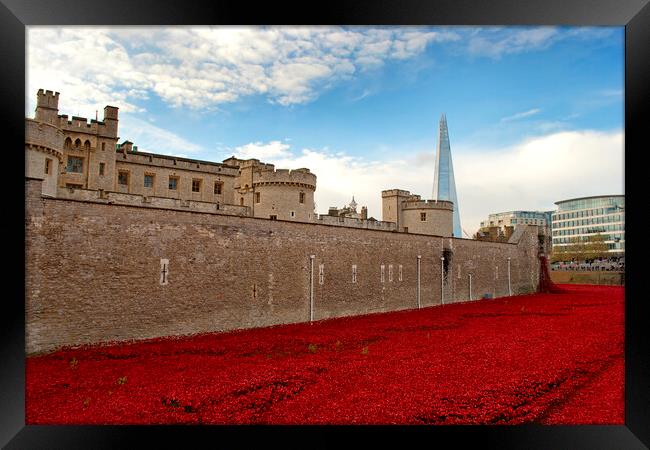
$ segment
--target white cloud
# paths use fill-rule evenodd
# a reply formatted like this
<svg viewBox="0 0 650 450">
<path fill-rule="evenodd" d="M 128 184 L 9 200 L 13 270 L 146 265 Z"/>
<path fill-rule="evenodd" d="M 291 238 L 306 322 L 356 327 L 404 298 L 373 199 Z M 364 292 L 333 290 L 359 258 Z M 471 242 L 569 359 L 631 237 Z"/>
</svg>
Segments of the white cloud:
<svg viewBox="0 0 650 450">
<path fill-rule="evenodd" d="M 122 112 L 142 112 L 142 100 L 155 95 L 171 106 L 198 109 L 208 109 L 252 95 L 264 95 L 270 102 L 287 105 L 309 102 L 330 87 L 370 70 L 381 68 L 387 61 L 414 58 L 436 42 L 470 55 L 499 58 L 504 55 L 544 49 L 563 39 L 598 39 L 602 41 L 613 32 L 613 28 L 505 27 L 474 28 L 470 27 L 425 28 L 421 27 L 237 27 L 233 26 L 211 27 L 52 27 L 30 26 L 27 30 L 27 110 L 33 111 L 35 91 L 41 88 L 61 91 L 61 109 L 90 118 L 107 103 L 119 106 Z"/>
<path fill-rule="evenodd" d="M 106 104 L 117 104 L 123 112 L 142 111 L 137 102 L 154 93 L 169 105 L 199 109 L 210 108 L 250 95 L 265 95 L 270 101 L 285 105 L 308 102 L 333 84 L 348 79 L 359 71 L 382 65 L 385 60 L 410 58 L 424 51 L 428 43 L 458 40 L 460 36 L 450 31 L 440 32 L 412 27 L 391 28 L 293 27 L 169 27 L 164 28 L 28 27 L 27 40 L 28 105 L 33 105 L 33 94 L 40 88 L 56 90 L 62 93 L 60 109 L 89 116 Z"/>
<path fill-rule="evenodd" d="M 599 40 L 604 42 L 614 33 L 615 27 L 574 27 L 570 28 L 552 27 L 488 27 L 490 28 L 473 29 L 467 36 L 467 50 L 470 55 L 487 57 L 498 59 L 504 55 L 543 50 L 562 40 L 568 39 L 589 40 Z"/>
<path fill-rule="evenodd" d="M 501 122 L 506 122 L 516 120 L 534 115 L 540 112 L 542 110 L 538 108 L 534 108 L 529 110 L 522 112 L 517 113 L 510 116 L 504 117 L 501 120 Z"/>
<path fill-rule="evenodd" d="M 274 159 L 291 157 L 290 146 L 279 141 L 272 141 L 265 144 L 261 142 L 250 143 L 232 149 L 232 153 L 237 157 L 243 159 L 248 159 L 253 158 L 261 160 L 265 162 Z"/>
<path fill-rule="evenodd" d="M 511 147 L 496 150 L 479 148 L 468 149 L 452 154 L 463 229 L 471 235 L 478 229 L 479 223 L 491 213 L 513 210 L 555 210 L 554 201 L 581 196 L 623 193 L 623 135 L 621 131 L 607 132 L 585 130 L 560 132 L 532 138 Z M 381 220 L 381 190 L 395 188 L 406 189 L 430 199 L 433 183 L 434 161 L 433 149 L 410 156 L 386 161 L 373 161 L 339 152 L 311 149 L 293 150 L 286 144 L 273 141 L 267 144 L 253 143 L 236 148 L 234 153 L 244 157 L 256 157 L 279 168 L 308 168 L 317 175 L 316 201 L 318 214 L 326 213 L 329 206 L 341 206 L 348 204 L 353 194 L 359 205 L 368 205 L 369 215 Z M 270 155 L 263 159 L 260 154 Z"/>
<path fill-rule="evenodd" d="M 549 47 L 561 34 L 557 28 L 549 27 L 532 27 L 530 28 L 518 29 L 515 31 L 507 29 L 501 32 L 491 33 L 480 33 L 470 38 L 468 44 L 468 50 L 470 54 L 495 58 L 499 58 L 505 54 L 519 53 L 526 51 L 542 49 Z"/>
</svg>

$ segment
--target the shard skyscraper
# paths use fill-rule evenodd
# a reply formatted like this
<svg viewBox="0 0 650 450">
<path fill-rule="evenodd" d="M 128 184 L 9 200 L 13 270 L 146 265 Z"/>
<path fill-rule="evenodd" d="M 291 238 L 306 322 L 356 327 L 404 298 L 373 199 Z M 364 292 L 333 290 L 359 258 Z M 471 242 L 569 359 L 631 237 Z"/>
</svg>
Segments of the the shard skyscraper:
<svg viewBox="0 0 650 450">
<path fill-rule="evenodd" d="M 445 114 L 442 114 L 440 121 L 439 128 L 438 143 L 435 164 L 433 195 L 433 200 L 443 200 L 453 202 L 453 237 L 463 237 L 462 234 L 460 221 L 459 208 L 456 191 L 448 130 Z"/>
</svg>

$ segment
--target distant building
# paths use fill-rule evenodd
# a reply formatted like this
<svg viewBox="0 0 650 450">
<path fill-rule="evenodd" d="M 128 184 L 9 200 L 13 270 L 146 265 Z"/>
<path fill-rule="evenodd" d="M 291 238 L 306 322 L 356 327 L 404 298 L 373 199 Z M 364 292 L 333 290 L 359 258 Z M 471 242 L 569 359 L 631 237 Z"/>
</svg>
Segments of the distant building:
<svg viewBox="0 0 650 450">
<path fill-rule="evenodd" d="M 333 207 L 329 207 L 328 211 L 327 216 L 360 219 L 364 220 L 368 219 L 367 214 L 367 206 L 361 206 L 361 213 L 357 212 L 357 207 L 358 205 L 353 196 L 351 202 L 347 205 L 341 208 Z"/>
<path fill-rule="evenodd" d="M 497 241 L 501 240 L 506 241 L 508 240 L 518 225 L 532 225 L 539 226 L 542 234 L 548 236 L 550 235 L 550 228 L 552 211 L 545 212 L 535 211 L 510 211 L 498 213 L 490 214 L 487 220 L 481 222 L 476 238 L 480 240 Z"/>
<path fill-rule="evenodd" d="M 604 236 L 609 252 L 614 256 L 624 255 L 625 249 L 625 195 L 604 195 L 600 196 L 584 197 L 559 201 L 555 203 L 559 208 L 552 214 L 552 240 L 553 248 L 570 245 L 575 238 L 583 238 L 599 234 Z"/>
</svg>

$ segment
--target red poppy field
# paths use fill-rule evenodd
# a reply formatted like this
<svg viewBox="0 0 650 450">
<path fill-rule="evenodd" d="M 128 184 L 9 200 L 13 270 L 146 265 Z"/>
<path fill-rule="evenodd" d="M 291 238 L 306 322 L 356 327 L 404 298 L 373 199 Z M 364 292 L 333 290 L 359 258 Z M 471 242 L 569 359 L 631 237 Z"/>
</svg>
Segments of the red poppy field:
<svg viewBox="0 0 650 450">
<path fill-rule="evenodd" d="M 158 339 L 126 344 L 69 349 L 26 359 L 26 423 L 31 424 L 521 424 L 624 424 L 624 287 L 563 285 L 565 293 L 518 296 L 317 322 L 188 337 Z"/>
</svg>

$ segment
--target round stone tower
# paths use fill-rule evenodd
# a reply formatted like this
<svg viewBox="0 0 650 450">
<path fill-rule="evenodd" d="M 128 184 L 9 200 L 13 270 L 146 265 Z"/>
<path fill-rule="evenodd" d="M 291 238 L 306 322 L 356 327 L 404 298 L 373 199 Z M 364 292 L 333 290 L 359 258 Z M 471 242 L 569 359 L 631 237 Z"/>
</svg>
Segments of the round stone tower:
<svg viewBox="0 0 650 450">
<path fill-rule="evenodd" d="M 25 157 L 26 177 L 43 179 L 43 194 L 54 197 L 57 193 L 58 178 L 63 162 L 63 153 L 64 133 L 58 125 L 58 101 L 59 93 L 40 89 L 37 95 L 37 105 L 35 119 L 25 118 Z"/>
<path fill-rule="evenodd" d="M 418 195 L 413 198 L 403 202 L 401 206 L 403 221 L 403 226 L 407 232 L 448 237 L 452 236 L 453 226 L 453 203 L 449 201 L 420 200 Z"/>
<path fill-rule="evenodd" d="M 250 207 L 252 215 L 256 217 L 269 219 L 308 222 L 315 220 L 315 213 L 314 194 L 316 187 L 316 177 L 309 169 L 303 168 L 293 170 L 283 169 L 276 169 L 272 164 L 264 164 L 254 159 L 241 161 L 239 179 L 235 183 L 235 188 L 241 205 Z"/>
</svg>

